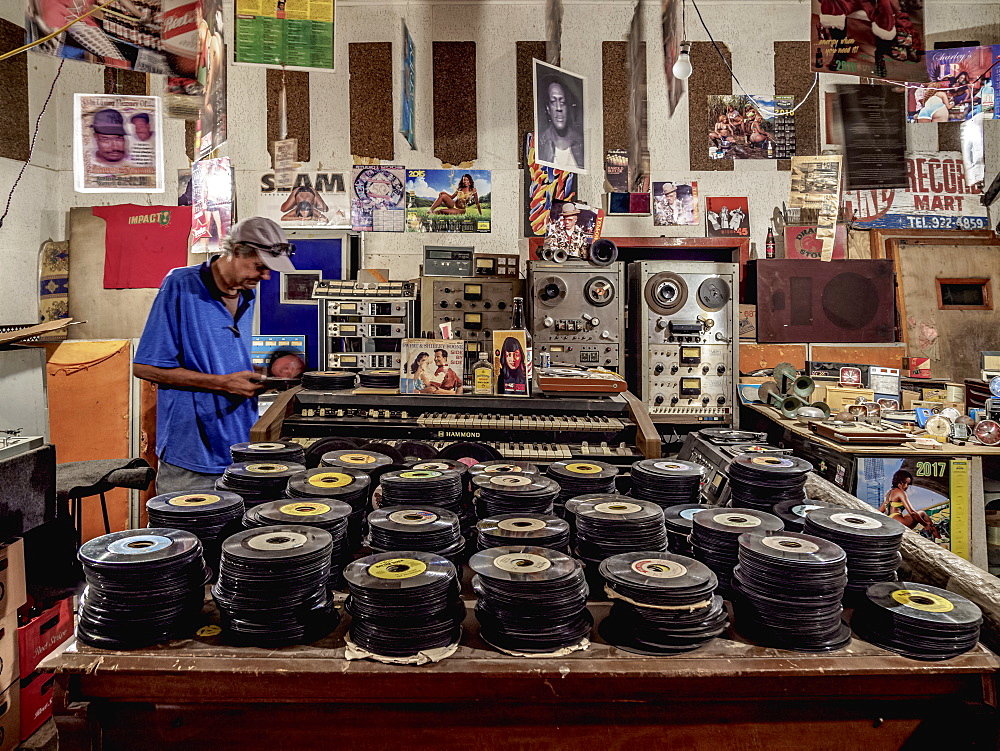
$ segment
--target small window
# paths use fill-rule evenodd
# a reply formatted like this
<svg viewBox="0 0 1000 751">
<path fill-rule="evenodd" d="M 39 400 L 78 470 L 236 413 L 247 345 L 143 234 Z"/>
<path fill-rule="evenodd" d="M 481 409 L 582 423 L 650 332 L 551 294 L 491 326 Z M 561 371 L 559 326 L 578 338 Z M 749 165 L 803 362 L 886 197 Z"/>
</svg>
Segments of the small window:
<svg viewBox="0 0 1000 751">
<path fill-rule="evenodd" d="M 992 310 L 993 306 L 990 292 L 990 278 L 976 278 L 952 279 L 937 279 L 938 301 L 940 310 Z"/>
<path fill-rule="evenodd" d="M 315 305 L 316 301 L 312 297 L 314 283 L 322 278 L 322 270 L 309 271 L 298 270 L 294 273 L 281 273 L 281 304 L 296 304 Z"/>
</svg>

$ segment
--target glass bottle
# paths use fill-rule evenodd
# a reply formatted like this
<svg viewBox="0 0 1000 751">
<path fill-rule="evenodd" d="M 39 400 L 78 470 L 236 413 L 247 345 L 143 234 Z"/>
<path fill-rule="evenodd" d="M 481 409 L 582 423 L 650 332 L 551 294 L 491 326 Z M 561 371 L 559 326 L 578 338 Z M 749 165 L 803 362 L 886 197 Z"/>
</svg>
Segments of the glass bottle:
<svg viewBox="0 0 1000 751">
<path fill-rule="evenodd" d="M 473 394 L 479 396 L 488 396 L 494 394 L 494 371 L 487 352 L 480 352 L 478 361 L 474 364 L 472 369 L 473 377 Z"/>
</svg>

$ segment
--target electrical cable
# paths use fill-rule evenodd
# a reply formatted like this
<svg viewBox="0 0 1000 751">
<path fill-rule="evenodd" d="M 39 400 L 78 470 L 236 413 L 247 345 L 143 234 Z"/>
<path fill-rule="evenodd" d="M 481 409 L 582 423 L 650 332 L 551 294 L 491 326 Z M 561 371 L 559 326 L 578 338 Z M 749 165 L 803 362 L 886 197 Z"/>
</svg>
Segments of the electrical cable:
<svg viewBox="0 0 1000 751">
<path fill-rule="evenodd" d="M 7 59 L 36 46 L 44 43 L 64 32 L 72 26 L 94 13 L 118 1 L 116 0 L 106 0 L 106 2 L 96 5 L 92 9 L 81 15 L 55 31 L 43 37 L 23 46 L 0 55 L 0 61 Z"/>
<path fill-rule="evenodd" d="M 18 175 L 13 184 L 7 198 L 5 209 L 0 219 L 0 228 L 2 228 L 9 213 L 13 196 L 16 189 L 31 159 L 38 135 L 41 120 L 53 95 L 56 84 L 60 77 L 65 62 L 65 58 L 61 58 L 56 74 L 52 82 L 49 92 L 37 117 L 32 138 L 30 143 L 28 156 L 21 168 Z"/>
</svg>

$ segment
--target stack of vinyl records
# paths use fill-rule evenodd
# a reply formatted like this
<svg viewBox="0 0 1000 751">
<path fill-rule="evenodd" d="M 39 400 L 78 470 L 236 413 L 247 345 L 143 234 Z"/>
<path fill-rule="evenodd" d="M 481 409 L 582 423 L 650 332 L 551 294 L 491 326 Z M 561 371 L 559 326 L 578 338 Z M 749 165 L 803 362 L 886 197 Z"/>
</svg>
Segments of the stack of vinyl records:
<svg viewBox="0 0 1000 751">
<path fill-rule="evenodd" d="M 843 609 L 841 604 L 847 579 L 847 556 L 842 548 L 827 540 L 809 535 L 791 532 L 782 532 L 769 535 L 752 533 L 739 536 L 739 565 L 734 569 L 732 587 L 735 591 L 734 605 L 737 629 L 758 643 L 768 646 L 799 651 L 818 652 L 838 649 L 850 642 L 851 630 L 841 619 Z"/>
<path fill-rule="evenodd" d="M 553 504 L 560 492 L 560 485 L 549 477 L 524 473 L 501 474 L 491 473 L 482 473 L 474 477 L 473 483 L 476 493 L 476 504 L 482 517 L 499 514 L 519 512 L 549 514 L 553 512 Z"/>
<path fill-rule="evenodd" d="M 710 508 L 707 504 L 695 503 L 685 503 L 664 508 L 664 518 L 668 543 L 668 550 L 678 555 L 693 556 L 693 552 L 690 541 L 693 524 L 693 518 L 696 513 Z"/>
<path fill-rule="evenodd" d="M 331 568 L 333 538 L 326 530 L 309 526 L 284 524 L 245 530 L 230 537 L 223 544 L 219 579 L 212 590 L 228 640 L 242 645 L 271 646 L 310 642 L 330 632 L 339 619 L 327 586 Z"/>
<path fill-rule="evenodd" d="M 327 498 L 322 500 L 316 499 L 286 499 L 264 503 L 248 509 L 243 519 L 243 526 L 248 529 L 271 526 L 297 525 L 321 528 L 329 533 L 332 539 L 330 585 L 338 589 L 342 584 L 342 570 L 354 550 L 351 546 L 348 537 L 348 526 L 352 511 L 351 505 L 339 500 Z"/>
<path fill-rule="evenodd" d="M 422 460 L 411 464 L 409 468 L 415 470 L 427 470 L 436 471 L 449 470 L 457 472 L 464 479 L 471 466 L 460 461 L 449 459 L 434 459 L 432 460 Z"/>
<path fill-rule="evenodd" d="M 487 549 L 473 555 L 469 564 L 475 573 L 472 584 L 479 597 L 476 610 L 483 640 L 504 652 L 536 654 L 549 653 L 580 644 L 589 634 L 594 620 L 585 606 L 589 590 L 581 563 L 560 551 L 534 546 L 507 546 Z"/>
<path fill-rule="evenodd" d="M 809 462 L 790 455 L 748 453 L 735 457 L 729 467 L 728 472 L 731 493 L 730 506 L 770 512 L 776 504 L 787 501 L 802 502 L 805 498 L 805 486 L 806 476 L 814 468 Z"/>
<path fill-rule="evenodd" d="M 517 545 L 528 545 L 547 548 L 566 553 L 570 553 L 570 527 L 568 522 L 552 514 L 526 513 L 509 513 L 489 516 L 480 520 L 477 525 L 479 549 Z"/>
<path fill-rule="evenodd" d="M 577 533 L 576 550 L 579 556 L 586 561 L 599 562 L 609 556 L 639 550 L 666 551 L 667 543 L 663 509 L 655 503 L 612 494 L 589 498 L 575 505 L 574 513 Z"/>
<path fill-rule="evenodd" d="M 452 561 L 456 566 L 460 565 L 459 558 L 465 547 L 466 541 L 462 535 L 459 517 L 446 509 L 423 505 L 381 507 L 368 515 L 368 538 L 365 543 L 375 552 L 386 552 L 402 550 L 413 550 L 437 554 Z"/>
<path fill-rule="evenodd" d="M 955 657 L 974 648 L 979 639 L 983 613 L 976 604 L 957 594 L 929 585 L 905 581 L 873 584 L 854 612 L 851 625 L 860 637 L 873 644 L 917 660 L 941 660 Z"/>
<path fill-rule="evenodd" d="M 705 565 L 688 557 L 659 551 L 640 551 L 615 555 L 600 563 L 600 572 L 605 581 L 605 590 L 614 602 L 609 615 L 600 625 L 601 635 L 611 644 L 627 651 L 650 655 L 674 654 L 696 649 L 723 633 L 727 627 L 728 619 L 723 598 L 715 593 L 717 582 L 715 574 Z"/>
<path fill-rule="evenodd" d="M 307 469 L 303 464 L 288 462 L 255 461 L 253 462 L 241 462 L 230 465 L 216 484 L 216 489 L 229 491 L 239 494 L 247 507 L 263 502 L 284 497 L 288 480 L 294 475 Z"/>
<path fill-rule="evenodd" d="M 698 502 L 700 485 L 704 474 L 704 469 L 701 465 L 685 461 L 657 459 L 648 459 L 635 462 L 631 469 L 632 488 L 629 494 L 635 498 L 654 502 L 664 508 L 682 504 L 693 504 Z"/>
<path fill-rule="evenodd" d="M 691 543 L 695 558 L 709 566 L 715 573 L 719 582 L 720 594 L 727 598 L 732 594 L 731 583 L 733 571 L 739 560 L 739 538 L 744 532 L 764 535 L 784 530 L 782 520 L 771 514 L 750 509 L 736 508 L 727 509 L 717 508 L 695 513 L 692 519 Z"/>
<path fill-rule="evenodd" d="M 354 389 L 357 374 L 350 371 L 320 371 L 318 372 L 304 372 L 301 377 L 302 386 L 307 390 L 330 391 L 340 391 Z"/>
<path fill-rule="evenodd" d="M 77 636 L 82 642 L 105 649 L 128 649 L 139 648 L 190 634 L 199 620 L 204 602 L 204 587 L 211 575 L 202 557 L 202 546 L 195 534 L 183 530 L 153 528 L 118 532 L 90 540 L 81 547 L 78 554 L 88 584 L 79 601 Z"/>
<path fill-rule="evenodd" d="M 382 496 L 381 507 L 402 505 L 423 504 L 444 508 L 456 514 L 461 518 L 468 515 L 463 496 L 462 477 L 458 472 L 447 470 L 407 470 L 386 472 L 381 478 Z"/>
<path fill-rule="evenodd" d="M 320 467 L 333 467 L 358 470 L 370 475 L 393 465 L 393 460 L 388 456 L 377 452 L 359 449 L 343 449 L 326 452 L 321 456 Z"/>
<path fill-rule="evenodd" d="M 230 450 L 233 463 L 248 462 L 292 462 L 304 465 L 306 463 L 305 450 L 301 444 L 289 441 L 270 441 L 268 442 L 253 442 L 239 443 L 231 446 Z"/>
<path fill-rule="evenodd" d="M 553 462 L 546 471 L 546 475 L 559 483 L 560 490 L 555 506 L 556 515 L 565 516 L 565 504 L 569 499 L 586 494 L 616 494 L 616 484 L 615 480 L 619 470 L 613 465 L 597 461 L 568 460 Z"/>
<path fill-rule="evenodd" d="M 830 540 L 844 549 L 847 554 L 848 579 L 847 592 L 853 596 L 862 596 L 873 583 L 895 581 L 902 559 L 899 550 L 906 527 L 899 522 L 878 512 L 830 507 L 813 510 L 806 515 L 803 530 L 807 534 Z"/>
<path fill-rule="evenodd" d="M 522 473 L 530 475 L 540 475 L 541 473 L 537 466 L 527 461 L 494 460 L 479 463 L 470 467 L 468 473 L 470 478 L 474 480 L 475 477 L 481 474 L 513 474 Z"/>
<path fill-rule="evenodd" d="M 377 553 L 350 563 L 343 572 L 351 593 L 345 606 L 353 618 L 349 637 L 356 645 L 376 655 L 394 657 L 410 657 L 426 650 L 446 647 L 459 641 L 465 610 L 459 596 L 459 584 L 456 566 L 440 555 L 419 551 Z"/>
<path fill-rule="evenodd" d="M 787 531 L 802 532 L 805 518 L 808 513 L 816 509 L 830 507 L 828 503 L 818 500 L 807 498 L 803 501 L 785 501 L 777 504 L 771 512 L 782 520 Z"/>
<path fill-rule="evenodd" d="M 398 391 L 400 383 L 400 374 L 398 370 L 382 369 L 366 370 L 360 372 L 358 378 L 359 386 L 363 388 L 382 389 L 393 390 Z"/>
<path fill-rule="evenodd" d="M 362 546 L 364 520 L 367 512 L 367 503 L 371 481 L 370 476 L 363 471 L 355 469 L 321 467 L 296 474 L 289 480 L 286 495 L 291 498 L 334 499 L 348 504 L 353 509 L 348 521 L 347 534 L 348 545 L 351 552 L 355 552 Z"/>
<path fill-rule="evenodd" d="M 244 503 L 242 497 L 234 493 L 213 490 L 204 492 L 177 492 L 158 495 L 148 500 L 146 506 L 150 527 L 186 530 L 196 535 L 202 544 L 205 560 L 213 570 L 217 570 L 219 561 L 221 540 L 239 529 L 239 522 L 244 512 Z"/>
</svg>

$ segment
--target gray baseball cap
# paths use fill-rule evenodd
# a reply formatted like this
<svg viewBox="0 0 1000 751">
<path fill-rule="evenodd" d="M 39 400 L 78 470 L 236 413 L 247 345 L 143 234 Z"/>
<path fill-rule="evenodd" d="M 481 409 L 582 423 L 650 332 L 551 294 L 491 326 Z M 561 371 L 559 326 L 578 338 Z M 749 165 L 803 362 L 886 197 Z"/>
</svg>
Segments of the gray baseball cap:
<svg viewBox="0 0 1000 751">
<path fill-rule="evenodd" d="M 294 245 L 289 242 L 283 229 L 275 222 L 268 218 L 256 216 L 241 221 L 231 229 L 230 240 L 233 245 L 241 243 L 255 248 L 261 261 L 273 271 L 289 273 L 296 270 L 290 259 L 294 252 Z"/>
<path fill-rule="evenodd" d="M 92 128 L 96 133 L 104 135 L 115 135 L 122 136 L 126 135 L 123 116 L 118 110 L 111 108 L 107 108 L 98 111 L 94 114 L 92 122 Z"/>
</svg>

